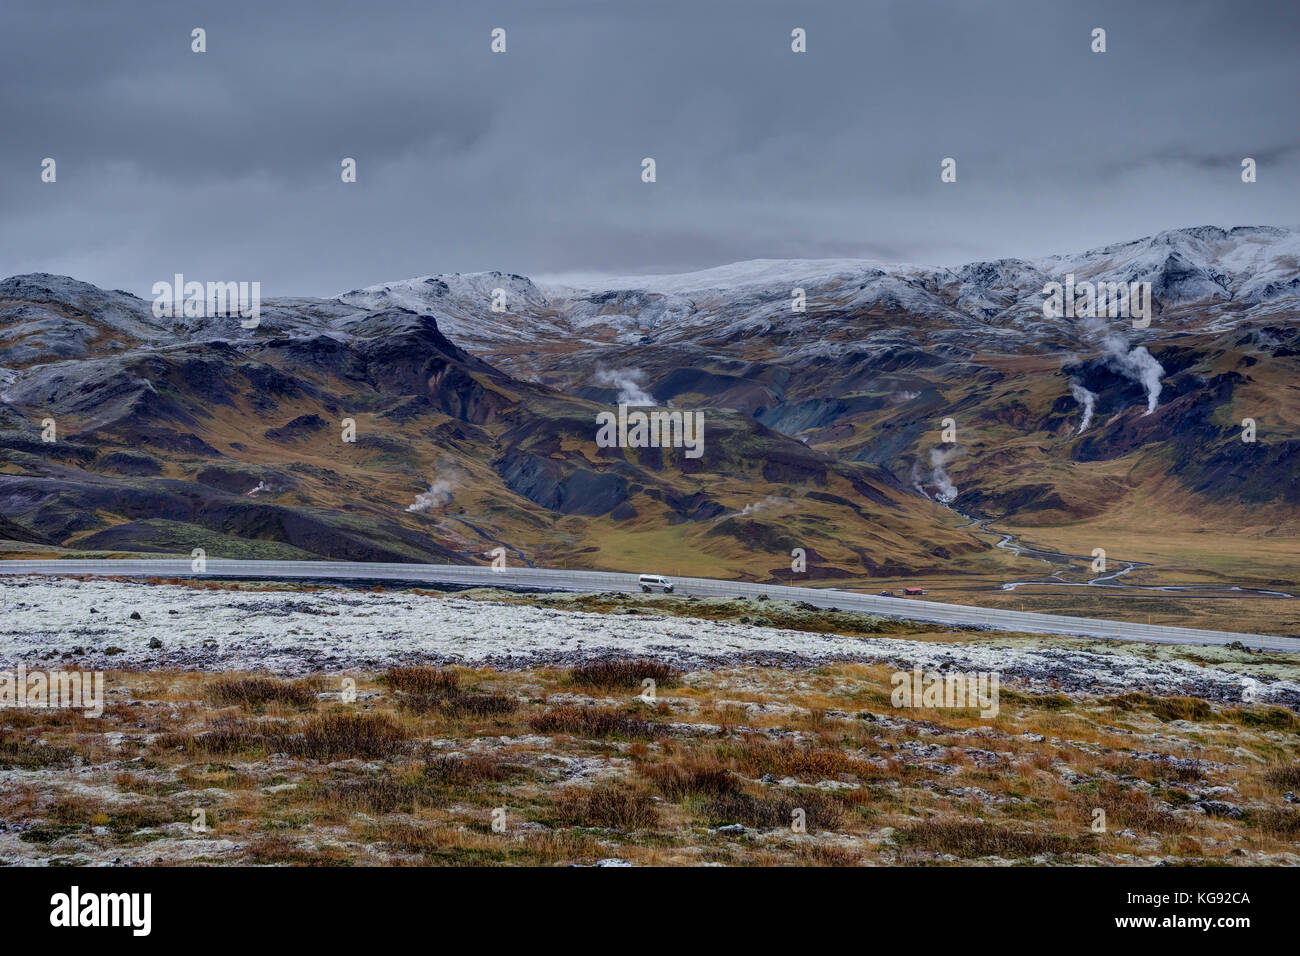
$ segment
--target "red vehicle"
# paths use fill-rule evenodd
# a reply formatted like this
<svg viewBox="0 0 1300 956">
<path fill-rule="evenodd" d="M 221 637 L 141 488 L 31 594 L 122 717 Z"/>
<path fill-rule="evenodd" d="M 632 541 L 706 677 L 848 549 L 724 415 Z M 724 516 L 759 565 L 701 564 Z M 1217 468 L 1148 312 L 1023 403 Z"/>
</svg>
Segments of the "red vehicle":
<svg viewBox="0 0 1300 956">
<path fill-rule="evenodd" d="M 921 596 L 925 594 L 925 591 L 921 588 L 905 588 L 903 591 L 904 595 L 909 596 Z"/>
</svg>

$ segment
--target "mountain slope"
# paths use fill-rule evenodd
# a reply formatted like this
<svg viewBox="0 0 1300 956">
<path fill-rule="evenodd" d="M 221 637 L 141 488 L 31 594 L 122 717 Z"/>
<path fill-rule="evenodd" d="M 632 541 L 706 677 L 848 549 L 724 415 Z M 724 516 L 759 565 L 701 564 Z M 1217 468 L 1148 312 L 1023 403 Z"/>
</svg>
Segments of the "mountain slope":
<svg viewBox="0 0 1300 956">
<path fill-rule="evenodd" d="M 978 262 L 955 268 L 856 261 L 758 260 L 685 275 L 608 278 L 562 285 L 487 274 L 448 281 L 439 301 L 463 315 L 466 347 L 498 365 L 598 402 L 637 392 L 679 405 L 736 409 L 841 461 L 875 463 L 924 495 L 956 493 L 950 504 L 1083 554 L 1121 534 L 1135 512 L 1147 515 L 1149 535 L 1194 528 L 1207 539 L 1178 561 L 1189 574 L 1208 569 L 1225 541 L 1294 536 L 1300 529 L 1300 363 L 1300 233 L 1273 227 L 1197 227 L 1068 255 Z M 1078 282 L 1151 282 L 1152 314 L 1145 329 L 1125 318 L 1045 317 L 1043 286 L 1072 277 Z M 371 289 L 417 302 L 432 280 L 428 277 Z M 511 309 L 503 315 L 488 308 L 492 288 L 504 288 Z M 1273 565 L 1261 582 L 1297 581 L 1294 569 Z M 1242 441 L 1244 418 L 1256 422 L 1255 442 Z M 943 420 L 955 422 L 957 442 L 944 442 Z M 806 310 L 792 309 L 796 289 L 804 290 Z"/>
<path fill-rule="evenodd" d="M 477 561 L 502 546 L 514 562 L 788 578 L 794 549 L 804 549 L 812 577 L 995 574 L 1012 560 L 951 509 L 993 520 L 1068 553 L 1140 548 L 1182 574 L 1235 583 L 1293 582 L 1271 548 L 1300 531 L 1300 234 L 1270 227 L 1196 227 L 1065 256 L 972 263 L 962 267 L 896 266 L 855 260 L 750 262 L 689 274 L 553 284 L 501 272 L 396 281 L 326 299 L 264 301 L 260 326 L 245 330 L 235 318 L 156 320 L 146 301 L 53 275 L 19 276 L 0 282 L 0 507 L 10 538 L 83 548 L 185 551 L 202 545 L 215 555 L 270 548 L 361 559 Z M 677 450 L 597 448 L 595 416 L 620 401 L 649 401 L 706 412 L 705 455 L 693 461 Z M 1081 282 L 1152 282 L 1153 313 L 1146 329 L 1125 320 L 1044 316 L 1043 285 L 1073 275 Z M 1215 557 L 1221 550 L 1269 553 L 1239 581 Z M 40 440 L 45 418 L 57 422 L 58 442 Z M 357 442 L 342 442 L 343 419 L 355 421 Z M 1255 420 L 1255 442 L 1242 441 L 1243 418 Z"/>
<path fill-rule="evenodd" d="M 512 378 L 452 344 L 430 315 L 390 308 L 341 316 L 325 331 L 304 321 L 286 333 L 270 324 L 211 339 L 186 329 L 176 344 L 117 342 L 100 356 L 32 364 L 11 374 L 3 402 L 9 427 L 0 433 L 0 503 L 13 537 L 84 549 L 186 552 L 200 546 L 213 555 L 316 555 L 359 560 L 483 562 L 495 547 L 506 547 L 512 561 L 663 567 L 671 554 L 761 577 L 785 564 L 791 549 L 806 543 L 815 572 L 837 574 L 823 553 L 854 563 L 859 542 L 880 536 L 911 563 L 930 563 L 929 548 L 948 554 L 979 546 L 932 517 L 888 472 L 870 465 L 837 461 L 734 411 L 714 410 L 709 415 L 703 456 L 692 461 L 679 449 L 598 449 L 594 443 L 599 404 Z M 802 513 L 781 531 L 728 520 L 754 489 L 763 489 Z M 77 303 L 45 300 L 42 307 L 76 315 Z M 42 442 L 41 422 L 57 424 L 57 442 Z M 71 321 L 102 323 L 93 307 Z M 342 440 L 348 419 L 355 425 L 356 442 Z M 929 535 L 911 534 L 928 521 Z"/>
</svg>

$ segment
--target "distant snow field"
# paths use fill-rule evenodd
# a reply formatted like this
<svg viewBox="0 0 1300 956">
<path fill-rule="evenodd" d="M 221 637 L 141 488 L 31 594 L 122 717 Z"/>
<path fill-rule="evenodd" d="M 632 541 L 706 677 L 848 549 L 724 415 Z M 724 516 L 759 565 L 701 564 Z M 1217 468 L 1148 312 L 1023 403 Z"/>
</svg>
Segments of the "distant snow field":
<svg viewBox="0 0 1300 956">
<path fill-rule="evenodd" d="M 1243 700 L 1247 680 L 1238 673 L 1183 661 L 1143 657 L 1132 648 L 1094 644 L 1086 651 L 1045 638 L 1043 646 L 1017 646 L 1006 640 L 952 643 L 829 635 L 701 619 L 640 614 L 600 614 L 472 599 L 334 589 L 310 592 L 207 591 L 177 586 L 112 581 L 0 577 L 0 668 L 80 666 L 108 669 L 250 670 L 289 675 L 429 663 L 518 668 L 612 656 L 653 657 L 686 669 L 752 665 L 806 667 L 838 661 L 880 662 L 902 669 L 997 671 L 1003 680 L 1041 691 L 1182 694 L 1230 702 Z M 1260 678 L 1252 690 L 1257 700 L 1300 709 L 1300 682 Z"/>
</svg>

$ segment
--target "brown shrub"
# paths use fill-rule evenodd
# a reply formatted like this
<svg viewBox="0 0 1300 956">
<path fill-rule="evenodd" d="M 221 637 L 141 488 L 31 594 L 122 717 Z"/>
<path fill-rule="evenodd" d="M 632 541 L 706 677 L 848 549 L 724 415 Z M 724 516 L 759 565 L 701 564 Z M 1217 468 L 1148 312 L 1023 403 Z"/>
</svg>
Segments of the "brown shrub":
<svg viewBox="0 0 1300 956">
<path fill-rule="evenodd" d="M 422 714 L 437 714 L 451 718 L 484 718 L 510 715 L 518 709 L 518 701 L 515 697 L 500 693 L 475 694 L 458 691 L 446 691 L 437 693 L 404 695 L 398 702 L 401 710 Z"/>
<path fill-rule="evenodd" d="M 1291 763 L 1273 766 L 1265 773 L 1264 778 L 1269 785 L 1280 792 L 1300 790 L 1300 764 Z"/>
<path fill-rule="evenodd" d="M 634 659 L 611 659 L 594 661 L 571 667 L 568 676 L 570 681 L 575 684 L 604 690 L 625 689 L 640 689 L 645 678 L 653 679 L 658 687 L 673 687 L 681 676 L 680 671 L 667 664 L 651 659 Z"/>
<path fill-rule="evenodd" d="M 204 730 L 197 733 L 177 732 L 159 734 L 154 740 L 154 747 L 159 750 L 171 750 L 180 749 L 189 754 L 203 753 L 215 755 L 228 755 L 240 753 L 263 753 L 281 749 L 275 746 L 277 728 L 269 733 L 267 725 L 258 721 L 235 717 L 225 716 L 212 721 Z"/>
<path fill-rule="evenodd" d="M 206 696 L 209 702 L 218 706 L 239 705 L 249 711 L 272 702 L 288 706 L 303 708 L 316 704 L 319 682 L 305 681 L 289 682 L 256 677 L 223 677 L 210 682 L 206 689 Z"/>
<path fill-rule="evenodd" d="M 860 858 L 857 852 L 849 848 L 825 844 L 814 843 L 812 844 L 799 844 L 795 850 L 796 856 L 802 861 L 815 866 L 841 867 L 854 866 L 860 864 Z"/>
<path fill-rule="evenodd" d="M 116 837 L 128 836 L 142 830 L 156 828 L 188 818 L 188 811 L 177 811 L 162 803 L 151 801 L 142 801 L 123 804 L 113 804 L 100 799 L 75 796 L 65 796 L 58 799 L 47 811 L 48 820 L 67 828 L 90 825 L 107 827 Z"/>
<path fill-rule="evenodd" d="M 556 816 L 567 825 L 611 828 L 625 831 L 651 829 L 658 825 L 658 813 L 649 796 L 624 786 L 608 784 L 599 784 L 590 788 L 574 787 L 567 788 L 558 795 L 556 803 Z"/>
<path fill-rule="evenodd" d="M 340 848 L 326 848 L 322 849 L 298 844 L 279 834 L 261 837 L 250 844 L 247 850 L 247 862 L 263 865 L 285 864 L 299 866 L 348 866 L 352 865 L 346 851 Z"/>
<path fill-rule="evenodd" d="M 1127 712 L 1145 710 L 1164 722 L 1168 722 L 1181 719 L 1198 722 L 1209 720 L 1215 716 L 1215 712 L 1206 701 L 1195 698 L 1179 697 L 1155 697 L 1145 694 L 1133 692 L 1116 697 L 1106 699 L 1106 703 L 1114 709 Z"/>
<path fill-rule="evenodd" d="M 1163 721 L 1184 720 L 1198 722 L 1210 720 L 1215 716 L 1213 709 L 1206 701 L 1197 698 L 1177 697 L 1156 699 L 1151 708 L 1153 714 Z"/>
<path fill-rule="evenodd" d="M 843 806 L 839 801 L 819 791 L 802 789 L 788 792 L 761 792 L 756 794 L 745 791 L 723 793 L 707 798 L 704 803 L 704 812 L 710 822 L 719 825 L 739 823 L 756 828 L 766 829 L 791 826 L 796 808 L 805 812 L 805 823 L 808 829 L 836 829 L 843 821 Z"/>
<path fill-rule="evenodd" d="M 1172 814 L 1155 804 L 1143 793 L 1135 790 L 1125 791 L 1111 782 L 1092 795 L 1081 795 L 1078 802 L 1090 818 L 1093 809 L 1100 807 L 1105 811 L 1109 829 L 1131 829 L 1146 834 L 1156 833 L 1169 834 L 1183 833 L 1193 828 L 1192 822 L 1183 817 Z"/>
<path fill-rule="evenodd" d="M 1047 854 L 1062 854 L 1072 851 L 1072 842 L 1062 835 L 1015 831 L 999 825 L 966 821 L 945 821 L 929 820 L 897 830 L 894 838 L 901 844 L 939 853 L 944 853 L 966 858 L 990 856 L 1017 858 Z"/>
<path fill-rule="evenodd" d="M 1231 721 L 1247 727 L 1290 732 L 1300 731 L 1300 719 L 1288 709 L 1281 707 L 1264 707 L 1248 709 L 1232 709 L 1226 716 Z"/>
<path fill-rule="evenodd" d="M 743 788 L 743 780 L 724 768 L 696 763 L 662 763 L 640 768 L 640 773 L 654 784 L 659 791 L 670 800 L 677 801 L 696 795 L 719 796 L 737 792 Z"/>
<path fill-rule="evenodd" d="M 353 812 L 360 811 L 379 814 L 399 812 L 412 813 L 419 807 L 441 806 L 443 802 L 416 784 L 386 775 L 376 775 L 359 778 L 312 782 L 299 787 L 294 793 L 295 801 L 319 803 Z"/>
<path fill-rule="evenodd" d="M 411 771 L 400 775 L 388 773 L 313 782 L 302 785 L 294 793 L 295 802 L 320 803 L 331 807 L 382 814 L 398 812 L 413 813 L 422 808 L 446 806 L 456 795 L 452 792 L 458 788 L 470 788 L 503 780 L 522 768 L 504 763 L 489 755 L 442 755 L 427 759 Z"/>
<path fill-rule="evenodd" d="M 852 757 L 842 751 L 829 748 L 804 748 L 790 741 L 774 742 L 760 735 L 745 735 L 740 741 L 721 746 L 719 752 L 735 761 L 738 768 L 750 776 L 757 777 L 770 773 L 779 776 L 812 777 L 824 779 L 842 775 L 861 777 L 880 777 L 880 771 L 870 764 Z"/>
<path fill-rule="evenodd" d="M 1269 836 L 1289 841 L 1294 841 L 1300 838 L 1300 811 L 1283 807 L 1271 807 L 1249 811 L 1247 819 L 1250 825 L 1257 827 Z"/>
<path fill-rule="evenodd" d="M 69 748 L 28 740 L 20 735 L 0 730 L 0 769 L 15 769 L 31 770 L 49 767 L 66 767 L 71 766 L 77 752 Z"/>
<path fill-rule="evenodd" d="M 444 828 L 422 823 L 406 821 L 389 821 L 371 831 L 367 838 L 389 844 L 395 848 L 411 852 L 441 856 L 446 854 L 448 846 L 453 844 L 453 838 Z"/>
<path fill-rule="evenodd" d="M 411 694 L 431 694 L 458 690 L 460 677 L 456 671 L 426 666 L 417 666 L 390 669 L 381 680 L 393 690 Z"/>
<path fill-rule="evenodd" d="M 586 737 L 648 738 L 654 736 L 656 729 L 654 724 L 637 716 L 610 708 L 580 707 L 569 705 L 561 705 L 531 718 L 529 724 L 536 732 L 550 734 L 561 733 Z"/>
<path fill-rule="evenodd" d="M 423 779 L 442 785 L 453 786 L 472 786 L 480 783 L 501 781 L 520 771 L 520 767 L 504 762 L 487 754 L 469 754 L 465 755 L 444 755 L 429 757 L 424 761 L 421 771 Z"/>
<path fill-rule="evenodd" d="M 1203 761 L 1193 760 L 1188 763 L 1176 763 L 1172 761 L 1165 761 L 1158 764 L 1160 775 L 1163 779 L 1185 783 L 1197 782 L 1205 778 L 1207 771 Z"/>
<path fill-rule="evenodd" d="M 367 714 L 336 711 L 316 717 L 308 722 L 301 735 L 285 739 L 286 750 L 293 754 L 319 760 L 335 760 L 349 758 L 389 758 L 402 750 L 408 734 L 392 717 L 385 714 Z"/>
</svg>

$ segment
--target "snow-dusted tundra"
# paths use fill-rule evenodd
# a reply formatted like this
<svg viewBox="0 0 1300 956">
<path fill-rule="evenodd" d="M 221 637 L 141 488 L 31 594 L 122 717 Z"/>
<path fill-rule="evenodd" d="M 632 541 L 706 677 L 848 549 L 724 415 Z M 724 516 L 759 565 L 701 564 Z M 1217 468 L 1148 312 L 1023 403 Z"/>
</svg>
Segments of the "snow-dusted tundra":
<svg viewBox="0 0 1300 956">
<path fill-rule="evenodd" d="M 175 669 L 263 671 L 286 675 L 378 668 L 415 663 L 448 663 L 513 669 L 542 664 L 563 664 L 604 656 L 650 656 L 688 669 L 761 664 L 796 668 L 837 661 L 883 662 L 900 669 L 998 671 L 1004 679 L 1036 689 L 1105 694 L 1139 691 L 1155 694 L 1185 694 L 1226 702 L 1248 699 L 1300 708 L 1300 682 L 1268 676 L 1244 677 L 1243 668 L 1209 667 L 1163 655 L 1143 646 L 1048 638 L 1038 641 L 992 635 L 977 642 L 916 641 L 886 637 L 864 638 L 653 614 L 653 603 L 644 603 L 640 614 L 591 613 L 455 596 L 363 592 L 340 589 L 299 592 L 208 590 L 134 582 L 0 577 L 0 668 L 60 661 L 101 669 Z"/>
</svg>

